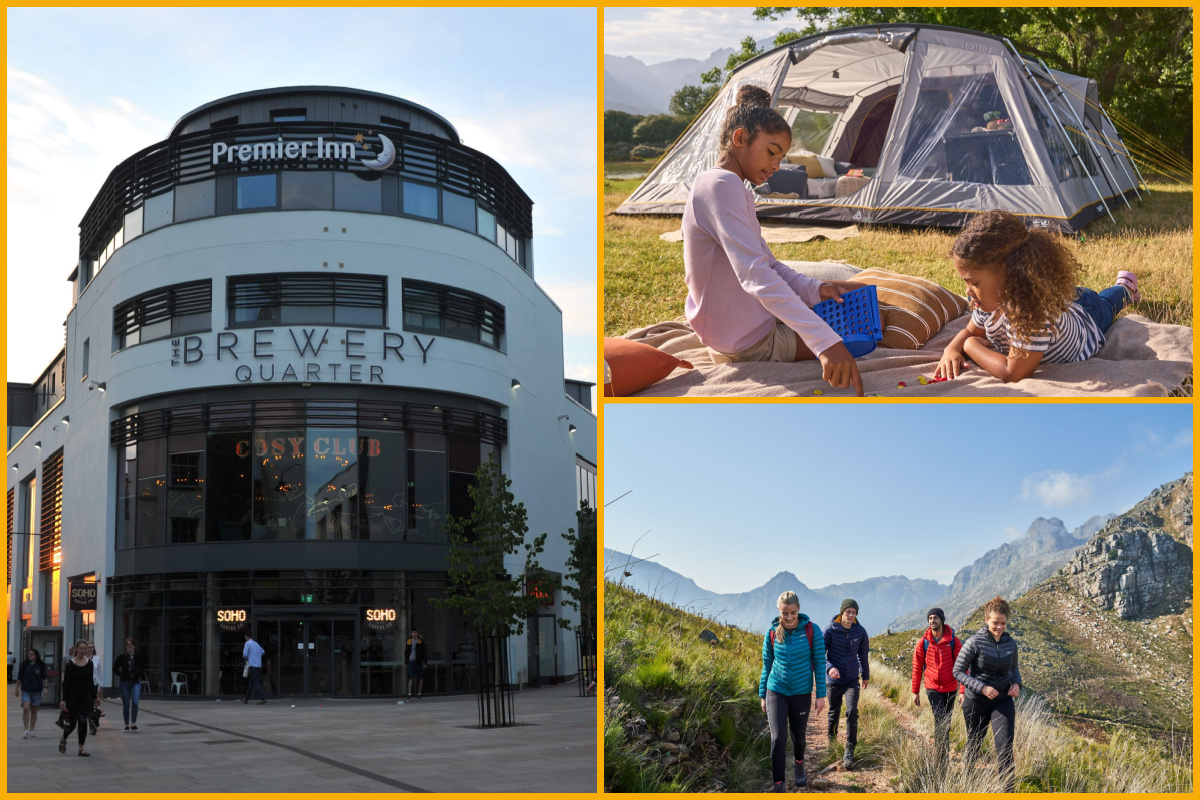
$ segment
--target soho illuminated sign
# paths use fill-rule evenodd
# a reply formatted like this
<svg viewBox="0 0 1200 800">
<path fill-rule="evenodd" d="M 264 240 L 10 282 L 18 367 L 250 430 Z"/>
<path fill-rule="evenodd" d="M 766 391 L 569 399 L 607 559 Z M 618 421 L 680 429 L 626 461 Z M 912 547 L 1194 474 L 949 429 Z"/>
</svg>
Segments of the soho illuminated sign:
<svg viewBox="0 0 1200 800">
<path fill-rule="evenodd" d="M 242 629 L 245 625 L 248 619 L 248 612 L 244 609 L 221 609 L 217 611 L 217 621 L 220 628 L 227 631 L 237 631 Z"/>
<path fill-rule="evenodd" d="M 370 150 L 370 146 L 363 143 L 363 134 L 356 134 L 354 142 L 325 141 L 321 135 L 314 141 L 284 140 L 281 135 L 276 142 L 260 142 L 243 144 L 220 142 L 215 142 L 212 147 L 212 165 L 219 166 L 223 158 L 228 165 L 275 161 L 334 160 L 350 161 L 356 158 L 355 143 L 363 144 L 364 150 Z M 396 148 L 389 138 L 381 133 L 379 137 L 381 153 L 373 159 L 359 158 L 360 162 L 371 170 L 380 171 L 387 169 L 395 162 Z"/>
<path fill-rule="evenodd" d="M 341 335 L 342 348 L 337 350 L 327 346 L 331 329 L 288 329 L 292 347 L 288 348 L 285 340 L 281 340 L 285 357 L 292 350 L 305 361 L 280 364 L 275 361 L 276 328 L 255 329 L 250 343 L 243 343 L 237 332 L 225 331 L 216 334 L 215 353 L 210 349 L 206 352 L 204 339 L 197 334 L 171 340 L 171 366 L 198 364 L 211 354 L 218 361 L 242 361 L 244 356 L 255 361 L 255 366 L 243 362 L 234 367 L 233 379 L 243 383 L 256 381 L 353 382 L 384 383 L 384 364 L 355 363 L 367 360 L 367 329 L 344 329 Z M 384 363 L 390 360 L 405 362 L 404 352 L 408 340 L 398 332 L 382 331 L 376 341 Z M 427 363 L 427 356 L 437 338 L 428 336 L 426 341 L 413 333 L 410 338 L 420 353 L 422 365 Z M 325 350 L 325 357 L 338 360 L 316 361 Z M 409 355 L 415 358 L 415 354 L 409 349 Z"/>
<path fill-rule="evenodd" d="M 380 631 L 393 629 L 397 620 L 397 611 L 393 608 L 366 609 L 366 624 L 370 629 Z"/>
</svg>

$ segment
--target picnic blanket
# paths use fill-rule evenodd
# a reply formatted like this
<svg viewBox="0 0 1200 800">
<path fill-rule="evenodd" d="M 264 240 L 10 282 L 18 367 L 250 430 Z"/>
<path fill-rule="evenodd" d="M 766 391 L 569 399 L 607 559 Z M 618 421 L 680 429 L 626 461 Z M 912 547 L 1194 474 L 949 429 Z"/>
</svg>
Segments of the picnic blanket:
<svg viewBox="0 0 1200 800">
<path fill-rule="evenodd" d="M 800 243 L 822 238 L 834 241 L 838 241 L 859 236 L 857 225 L 841 226 L 833 226 L 782 224 L 764 221 L 761 226 L 761 232 L 764 240 L 769 243 Z M 682 228 L 660 234 L 659 238 L 665 241 L 682 242 Z"/>
<path fill-rule="evenodd" d="M 1131 313 L 1117 320 L 1106 334 L 1106 343 L 1096 356 L 1079 363 L 1041 365 L 1031 378 L 1005 385 L 974 364 L 957 379 L 935 383 L 931 379 L 945 345 L 968 324 L 969 314 L 952 321 L 920 350 L 878 349 L 857 360 L 866 395 L 918 398 L 956 396 L 983 397 L 1101 396 L 1160 397 L 1179 387 L 1192 368 L 1192 330 L 1187 327 L 1155 323 L 1142 316 Z M 835 390 L 822 380 L 820 362 L 715 364 L 684 317 L 628 332 L 626 338 L 641 341 L 694 364 L 695 370 L 678 369 L 666 378 L 634 395 L 639 397 L 720 396 L 767 397 L 813 396 L 816 389 L 825 397 L 854 397 L 853 389 Z M 926 386 L 919 383 L 921 375 L 930 381 Z"/>
</svg>

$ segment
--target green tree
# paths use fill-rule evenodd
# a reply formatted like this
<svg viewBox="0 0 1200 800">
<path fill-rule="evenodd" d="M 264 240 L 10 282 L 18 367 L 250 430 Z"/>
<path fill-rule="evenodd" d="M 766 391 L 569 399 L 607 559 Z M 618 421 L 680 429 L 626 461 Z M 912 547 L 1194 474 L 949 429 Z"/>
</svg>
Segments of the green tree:
<svg viewBox="0 0 1200 800">
<path fill-rule="evenodd" d="M 604 139 L 606 143 L 633 142 L 633 128 L 645 117 L 617 110 L 605 110 L 604 115 Z"/>
<path fill-rule="evenodd" d="M 598 547 L 596 517 L 596 510 L 590 507 L 585 500 L 581 502 L 576 514 L 578 527 L 569 529 L 562 537 L 569 545 L 570 553 L 566 563 L 565 579 L 562 584 L 562 590 L 568 597 L 563 599 L 563 605 L 578 610 L 580 614 L 580 621 L 575 629 L 596 635 L 597 585 L 597 559 Z M 560 626 L 568 629 L 572 627 L 569 620 L 559 619 Z"/>
<path fill-rule="evenodd" d="M 435 606 L 460 610 L 480 635 L 505 637 L 523 633 L 526 618 L 537 611 L 539 599 L 525 592 L 526 581 L 549 585 L 549 578 L 536 559 L 543 552 L 547 533 L 528 540 L 527 511 L 509 489 L 511 483 L 490 455 L 489 460 L 476 471 L 474 485 L 467 490 L 474 506 L 469 517 L 447 517 L 446 527 L 450 534 L 451 544 L 447 559 L 451 591 L 447 598 L 436 598 L 431 601 Z M 524 551 L 523 574 L 509 575 L 505 561 L 506 557 L 519 554 Z"/>
<path fill-rule="evenodd" d="M 1065 7 L 930 7 L 881 8 L 835 7 L 759 7 L 752 12 L 758 20 L 776 20 L 795 17 L 805 24 L 799 35 L 805 36 L 836 28 L 887 23 L 925 23 L 964 28 L 1008 38 L 1022 54 L 1043 59 L 1050 67 L 1096 80 L 1101 104 L 1151 133 L 1189 160 L 1192 147 L 1192 8 L 1112 7 L 1069 8 Z"/>
<path fill-rule="evenodd" d="M 719 90 L 720 86 L 707 85 L 699 86 L 689 84 L 682 87 L 673 94 L 669 104 L 669 110 L 676 116 L 685 117 L 691 122 L 707 105 Z"/>
<path fill-rule="evenodd" d="M 633 141 L 640 143 L 671 143 L 681 134 L 690 122 L 688 118 L 666 114 L 648 115 L 633 128 Z"/>
</svg>

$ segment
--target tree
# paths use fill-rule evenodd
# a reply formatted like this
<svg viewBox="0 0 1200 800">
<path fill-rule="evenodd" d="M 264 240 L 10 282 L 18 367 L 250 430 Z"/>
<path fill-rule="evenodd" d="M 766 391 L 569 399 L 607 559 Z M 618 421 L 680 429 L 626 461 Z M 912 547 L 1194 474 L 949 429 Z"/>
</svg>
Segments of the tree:
<svg viewBox="0 0 1200 800">
<path fill-rule="evenodd" d="M 673 94 L 669 104 L 669 108 L 672 114 L 692 120 L 703 110 L 720 89 L 719 85 L 710 85 L 698 86 L 689 84 L 682 87 Z"/>
<path fill-rule="evenodd" d="M 570 547 L 570 554 L 566 563 L 567 570 L 561 589 L 568 597 L 563 599 L 563 605 L 578 610 L 580 614 L 580 621 L 574 630 L 595 634 L 597 621 L 595 617 L 597 606 L 597 538 L 596 511 L 588 505 L 586 501 L 581 501 L 577 515 L 577 528 L 568 529 L 568 533 L 562 535 Z M 572 627 L 568 620 L 562 619 L 558 623 L 567 630 Z"/>
<path fill-rule="evenodd" d="M 467 489 L 474 508 L 468 517 L 448 517 L 446 524 L 451 543 L 447 559 L 450 584 L 448 596 L 430 600 L 436 607 L 456 609 L 472 622 L 481 639 L 479 651 L 483 659 L 484 670 L 480 680 L 479 708 L 481 725 L 512 725 L 511 687 L 502 667 L 508 636 L 523 633 L 526 618 L 537 611 L 540 599 L 525 590 L 530 583 L 548 587 L 554 585 L 537 561 L 547 538 L 545 533 L 528 542 L 527 512 L 509 489 L 511 483 L 490 455 L 488 461 L 476 470 L 474 485 Z M 506 557 L 519 554 L 524 550 L 523 574 L 509 575 L 505 561 Z"/>
<path fill-rule="evenodd" d="M 604 139 L 606 143 L 633 142 L 633 129 L 645 117 L 617 110 L 605 110 L 604 115 Z"/>
<path fill-rule="evenodd" d="M 673 115 L 660 114 L 646 116 L 633 130 L 633 141 L 641 143 L 671 143 L 682 133 L 689 123 L 689 119 Z"/>
<path fill-rule="evenodd" d="M 806 25 L 799 34 L 805 36 L 842 27 L 888 23 L 925 23 L 964 28 L 1008 38 L 1022 54 L 1043 59 L 1050 67 L 1096 80 L 1100 102 L 1190 159 L 1192 144 L 1192 9 L 1139 7 L 1040 8 L 1026 7 L 916 7 L 894 8 L 828 7 L 759 7 L 752 12 L 758 20 L 777 20 L 794 15 Z"/>
</svg>

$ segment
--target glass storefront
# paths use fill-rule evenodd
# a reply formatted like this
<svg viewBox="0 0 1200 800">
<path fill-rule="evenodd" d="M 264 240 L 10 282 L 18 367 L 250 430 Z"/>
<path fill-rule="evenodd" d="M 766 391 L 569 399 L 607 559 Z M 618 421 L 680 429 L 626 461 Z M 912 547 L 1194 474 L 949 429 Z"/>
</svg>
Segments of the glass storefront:
<svg viewBox="0 0 1200 800">
<path fill-rule="evenodd" d="M 414 627 L 425 642 L 427 661 L 423 693 L 463 692 L 478 689 L 474 627 L 457 612 L 435 607 L 432 599 L 444 597 L 448 583 L 446 573 L 405 571 L 256 572 L 142 576 L 112 579 L 115 614 L 113 642 L 132 637 L 147 668 L 143 691 L 152 694 L 225 696 L 245 693 L 247 680 L 242 677 L 244 633 L 248 629 L 264 649 L 262 682 L 268 697 L 326 696 L 345 697 L 401 695 L 407 692 L 406 649 Z"/>
</svg>

